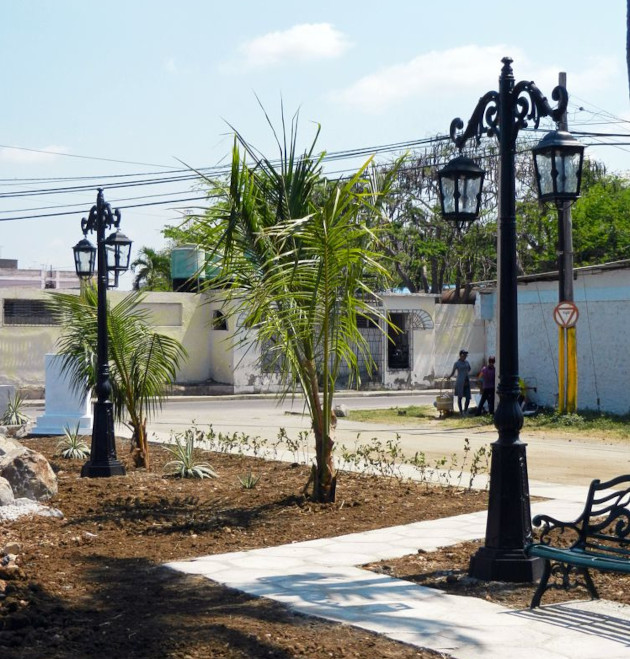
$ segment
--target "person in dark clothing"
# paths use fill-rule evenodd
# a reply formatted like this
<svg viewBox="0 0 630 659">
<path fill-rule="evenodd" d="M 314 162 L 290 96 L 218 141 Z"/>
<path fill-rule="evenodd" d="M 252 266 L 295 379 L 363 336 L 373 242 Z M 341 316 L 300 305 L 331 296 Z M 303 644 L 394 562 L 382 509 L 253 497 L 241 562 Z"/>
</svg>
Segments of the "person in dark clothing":
<svg viewBox="0 0 630 659">
<path fill-rule="evenodd" d="M 491 356 L 488 360 L 488 364 L 484 366 L 479 374 L 479 377 L 481 381 L 481 397 L 477 408 L 476 415 L 480 415 L 483 413 L 484 405 L 487 401 L 489 413 L 494 415 L 495 389 L 495 376 L 496 372 L 495 365 L 495 357 Z"/>
<path fill-rule="evenodd" d="M 454 393 L 457 398 L 459 411 L 462 416 L 467 415 L 471 397 L 469 374 L 471 367 L 467 359 L 468 351 L 462 348 L 459 354 L 459 359 L 454 363 L 452 371 L 448 377 L 451 378 L 457 373 L 454 389 Z M 462 409 L 462 398 L 464 401 L 464 406 Z"/>
</svg>

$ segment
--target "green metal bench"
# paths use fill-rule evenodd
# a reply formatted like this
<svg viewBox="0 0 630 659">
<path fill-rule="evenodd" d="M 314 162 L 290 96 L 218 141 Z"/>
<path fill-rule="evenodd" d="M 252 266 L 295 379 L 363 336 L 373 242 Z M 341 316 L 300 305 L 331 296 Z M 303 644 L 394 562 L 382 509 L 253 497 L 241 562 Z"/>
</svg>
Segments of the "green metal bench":
<svg viewBox="0 0 630 659">
<path fill-rule="evenodd" d="M 604 482 L 595 479 L 590 485 L 584 510 L 574 522 L 563 522 L 546 515 L 537 515 L 533 520 L 533 525 L 541 528 L 539 542 L 529 544 L 525 549 L 527 556 L 544 558 L 544 570 L 529 608 L 537 608 L 544 593 L 551 588 L 570 590 L 579 587 L 586 587 L 592 599 L 598 599 L 599 595 L 589 573 L 589 569 L 611 572 L 630 573 L 630 474 Z M 559 540 L 563 547 L 551 544 Z"/>
</svg>

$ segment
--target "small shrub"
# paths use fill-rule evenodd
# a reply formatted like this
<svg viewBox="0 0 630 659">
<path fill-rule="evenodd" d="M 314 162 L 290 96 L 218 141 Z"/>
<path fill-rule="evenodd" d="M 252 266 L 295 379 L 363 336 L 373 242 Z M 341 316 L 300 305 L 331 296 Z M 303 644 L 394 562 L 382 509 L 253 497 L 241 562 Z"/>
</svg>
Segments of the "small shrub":
<svg viewBox="0 0 630 659">
<path fill-rule="evenodd" d="M 175 445 L 166 445 L 165 448 L 176 458 L 164 465 L 164 469 L 168 474 L 182 478 L 213 478 L 218 477 L 217 473 L 208 462 L 199 461 L 199 451 L 195 443 L 198 438 L 204 436 L 195 426 L 175 435 Z"/>
<path fill-rule="evenodd" d="M 254 489 L 256 486 L 261 476 L 254 476 L 251 469 L 247 475 L 248 476 L 239 477 L 239 481 L 244 489 Z"/>
<path fill-rule="evenodd" d="M 66 459 L 84 459 L 90 456 L 90 449 L 85 441 L 83 436 L 79 434 L 79 423 L 73 430 L 67 425 L 64 430 L 64 438 L 58 442 L 56 449 L 57 454 Z"/>
<path fill-rule="evenodd" d="M 23 412 L 24 398 L 16 391 L 14 394 L 9 396 L 6 410 L 0 418 L 0 425 L 21 425 L 27 423 L 30 417 Z"/>
</svg>

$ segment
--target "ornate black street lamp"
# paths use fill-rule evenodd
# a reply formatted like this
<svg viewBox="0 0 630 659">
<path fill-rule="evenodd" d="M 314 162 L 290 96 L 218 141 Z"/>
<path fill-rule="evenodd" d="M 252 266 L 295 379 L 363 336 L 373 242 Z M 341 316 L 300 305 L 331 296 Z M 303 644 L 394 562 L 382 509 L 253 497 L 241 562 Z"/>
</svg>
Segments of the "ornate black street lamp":
<svg viewBox="0 0 630 659">
<path fill-rule="evenodd" d="M 108 287 L 118 286 L 118 276 L 129 268 L 131 241 L 119 231 L 120 213 L 117 208 L 114 212 L 104 199 L 103 190 L 99 188 L 96 203 L 91 209 L 88 218 L 82 218 L 81 225 L 84 236 L 73 249 L 76 273 L 81 278 L 90 278 L 94 273 L 95 259 L 97 264 L 97 378 L 95 390 L 97 395 L 97 400 L 94 405 L 94 418 L 90 460 L 82 467 L 81 477 L 106 477 L 126 474 L 124 467 L 117 459 L 115 445 L 113 405 L 110 399 L 111 389 L 108 354 L 107 307 L 106 291 Z M 91 244 L 86 237 L 88 232 L 96 232 L 96 248 Z M 117 231 L 105 238 L 106 227 L 115 227 Z"/>
<path fill-rule="evenodd" d="M 470 575 L 479 579 L 519 582 L 533 581 L 540 576 L 541 564 L 525 555 L 524 548 L 532 537 L 530 505 L 525 443 L 520 440 L 519 434 L 523 424 L 523 416 L 519 403 L 517 286 L 515 192 L 515 154 L 517 133 L 531 122 L 536 129 L 542 117 L 549 116 L 557 122 L 561 119 L 569 100 L 565 87 L 557 86 L 551 95 L 558 105 L 553 109 L 533 82 L 523 81 L 515 83 L 510 58 L 505 57 L 497 91 L 490 91 L 480 99 L 465 129 L 462 120 L 457 118 L 451 123 L 450 136 L 460 150 L 473 137 L 478 141 L 485 135 L 498 138 L 500 161 L 498 243 L 498 337 L 499 381 L 497 389 L 499 400 L 494 419 L 499 439 L 492 444 L 489 502 L 485 544 L 471 559 Z M 554 198 L 559 203 L 575 199 L 579 193 L 582 157 L 581 146 L 568 133 L 555 132 L 543 139 L 536 149 L 536 169 L 542 199 Z M 441 194 L 453 197 L 441 200 L 443 209 L 453 208 L 452 214 L 446 216 L 456 222 L 471 222 L 471 203 L 458 206 L 457 194 L 465 198 L 466 185 L 472 185 L 480 200 L 479 172 L 474 172 L 472 183 L 466 183 L 466 169 L 457 168 L 459 157 L 439 172 Z M 446 186 L 442 181 L 456 163 L 458 185 Z"/>
<path fill-rule="evenodd" d="M 459 231 L 478 217 L 481 201 L 481 194 L 485 172 L 472 159 L 462 156 L 458 156 L 450 161 L 447 165 L 438 172 L 438 179 L 441 209 L 444 218 L 454 222 Z"/>
</svg>

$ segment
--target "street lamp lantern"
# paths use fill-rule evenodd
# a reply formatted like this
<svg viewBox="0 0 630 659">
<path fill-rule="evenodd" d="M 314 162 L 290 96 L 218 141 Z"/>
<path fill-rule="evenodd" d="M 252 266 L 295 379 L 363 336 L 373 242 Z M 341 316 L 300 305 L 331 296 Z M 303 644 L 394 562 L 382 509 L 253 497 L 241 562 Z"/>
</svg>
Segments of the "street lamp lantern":
<svg viewBox="0 0 630 659">
<path fill-rule="evenodd" d="M 485 171 L 476 164 L 472 159 L 460 155 L 452 160 L 438 172 L 439 191 L 442 214 L 444 218 L 455 223 L 459 229 L 478 218 L 481 201 L 481 194 Z"/>
<path fill-rule="evenodd" d="M 567 131 L 555 130 L 546 134 L 536 147 L 532 148 L 539 200 L 544 201 L 554 201 L 556 205 L 574 201 L 579 197 L 581 180 L 584 146 Z"/>
<path fill-rule="evenodd" d="M 77 275 L 82 278 L 89 277 L 94 274 L 95 256 L 97 269 L 97 369 L 95 390 L 97 397 L 94 407 L 94 416 L 90 460 L 83 465 L 81 477 L 107 477 L 125 474 L 125 468 L 118 460 L 116 455 L 113 410 L 113 405 L 110 399 L 112 390 L 109 372 L 108 348 L 107 289 L 110 285 L 109 272 L 114 274 L 113 286 L 117 285 L 119 275 L 129 268 L 131 241 L 118 230 L 121 218 L 119 209 L 113 211 L 104 198 L 103 190 L 99 188 L 96 203 L 91 209 L 88 218 L 82 218 L 81 227 L 85 237 L 73 247 Z M 97 237 L 95 248 L 86 238 L 88 232 L 95 232 Z M 105 239 L 106 228 L 116 228 L 115 232 Z"/>
<path fill-rule="evenodd" d="M 118 229 L 105 240 L 106 268 L 108 272 L 114 274 L 114 286 L 117 286 L 119 275 L 127 271 L 129 268 L 132 241 Z"/>
<path fill-rule="evenodd" d="M 79 278 L 84 279 L 89 278 L 93 276 L 96 257 L 97 249 L 85 236 L 73 247 L 76 274 Z"/>
<path fill-rule="evenodd" d="M 498 245 L 498 377 L 497 393 L 499 401 L 493 418 L 499 437 L 492 445 L 489 498 L 485 543 L 470 560 L 470 576 L 485 580 L 528 582 L 535 580 L 542 572 L 542 562 L 526 555 L 525 548 L 532 538 L 531 516 L 525 443 L 519 439 L 524 417 L 517 399 L 520 393 L 519 380 L 516 227 L 516 182 L 515 159 L 518 131 L 530 125 L 537 129 L 541 118 L 547 116 L 559 123 L 567 107 L 568 95 L 564 86 L 557 86 L 551 94 L 557 105 L 554 109 L 532 81 L 515 82 L 511 58 L 505 57 L 499 80 L 499 91 L 488 91 L 479 101 L 465 128 L 462 119 L 456 118 L 451 122 L 450 137 L 460 151 L 471 137 L 478 142 L 483 136 L 496 137 L 499 145 Z M 541 141 L 535 151 L 536 167 L 542 199 L 554 199 L 557 203 L 574 198 L 579 194 L 582 148 L 567 132 L 555 131 Z M 472 200 L 478 204 L 483 176 L 477 172 L 469 188 L 458 188 L 467 176 L 462 173 L 439 179 L 442 207 L 445 217 L 453 216 L 456 221 L 469 217 L 474 220 Z M 470 215 L 460 215 L 463 210 L 470 210 Z M 460 208 L 456 209 L 458 191 Z"/>
</svg>

